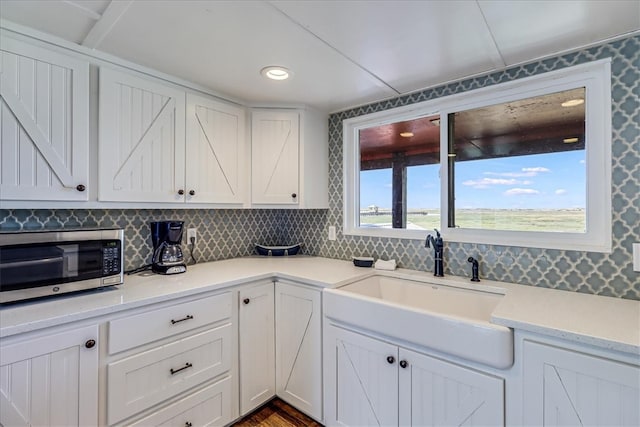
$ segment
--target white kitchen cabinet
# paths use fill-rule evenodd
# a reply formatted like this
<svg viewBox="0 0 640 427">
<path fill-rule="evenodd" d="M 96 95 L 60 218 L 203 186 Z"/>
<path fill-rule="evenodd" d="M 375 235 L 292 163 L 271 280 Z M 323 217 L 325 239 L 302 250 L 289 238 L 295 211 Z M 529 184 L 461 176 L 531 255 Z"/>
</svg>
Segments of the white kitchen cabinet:
<svg viewBox="0 0 640 427">
<path fill-rule="evenodd" d="M 283 282 L 276 282 L 275 289 L 276 376 L 276 394 L 283 400 L 317 420 L 322 420 L 322 346 L 321 323 L 321 290 Z"/>
<path fill-rule="evenodd" d="M 113 424 L 144 410 L 172 397 L 177 396 L 197 385 L 227 373 L 231 366 L 231 345 L 232 333 L 231 322 L 169 343 L 108 364 L 108 423 Z"/>
<path fill-rule="evenodd" d="M 239 292 L 239 347 L 240 355 L 239 359 L 240 379 L 240 415 L 245 415 L 270 399 L 275 395 L 275 333 L 274 310 L 274 283 L 270 281 L 244 287 Z"/>
<path fill-rule="evenodd" d="M 88 201 L 89 173 L 89 62 L 84 60 L 17 40 L 3 33 L 0 49 L 1 61 L 0 84 L 0 194 L 1 200 L 37 200 Z"/>
<path fill-rule="evenodd" d="M 331 343 L 325 348 L 325 415 L 326 426 L 390 426 L 398 424 L 398 371 L 396 362 L 397 356 L 397 346 L 361 335 L 333 327 L 325 328 L 326 340 Z M 393 357 L 393 362 L 389 363 L 387 359 Z"/>
<path fill-rule="evenodd" d="M 0 425 L 9 426 L 22 425 L 81 426 L 98 425 L 98 326 L 92 325 L 67 331 L 51 332 L 31 338 L 21 339 L 3 339 L 0 355 Z"/>
<path fill-rule="evenodd" d="M 298 204 L 299 186 L 299 146 L 300 142 L 299 125 L 299 113 L 295 111 L 291 112 L 256 112 L 252 112 L 252 202 L 256 204 Z"/>
<path fill-rule="evenodd" d="M 253 205 L 291 208 L 328 208 L 328 167 L 327 116 L 309 109 L 306 110 L 253 110 L 251 117 L 251 200 Z"/>
<path fill-rule="evenodd" d="M 399 425 L 404 426 L 495 426 L 504 425 L 504 380 L 494 376 L 406 349 L 400 347 L 398 356 L 399 376 Z"/>
<path fill-rule="evenodd" d="M 296 284 L 277 282 L 265 282 L 254 285 L 247 285 L 239 290 L 240 395 L 240 413 L 245 415 L 276 395 L 301 411 L 320 421 L 322 420 L 322 352 L 321 317 L 321 290 Z"/>
<path fill-rule="evenodd" d="M 523 425 L 555 426 L 582 425 L 640 426 L 640 366 L 633 365 L 550 345 L 525 340 L 523 346 L 524 367 L 523 392 Z"/>
<path fill-rule="evenodd" d="M 187 200 L 194 203 L 230 203 L 241 204 L 245 202 L 246 194 L 247 156 L 245 134 L 245 110 L 240 107 L 221 103 L 209 98 L 187 93 L 186 130 L 186 186 L 187 194 L 191 195 Z"/>
<path fill-rule="evenodd" d="M 325 418 L 327 425 L 359 426 L 364 425 L 400 425 L 429 426 L 459 425 L 474 426 L 504 424 L 504 385 L 502 379 L 485 373 L 447 362 L 370 337 L 329 325 L 325 330 L 326 337 L 325 360 Z"/>
<path fill-rule="evenodd" d="M 127 73 L 102 67 L 100 71 L 99 126 L 99 199 L 103 201 L 243 204 L 246 192 L 245 112 L 243 108 L 225 104 L 203 96 L 188 94 L 173 86 Z"/>
<path fill-rule="evenodd" d="M 231 419 L 231 377 L 225 378 L 170 405 L 140 420 L 128 425 L 133 427 L 168 426 L 174 427 L 197 426 L 225 426 Z"/>
<path fill-rule="evenodd" d="M 108 341 L 101 364 L 105 367 L 105 408 L 101 417 L 107 417 L 100 424 L 167 425 L 190 422 L 194 425 L 225 425 L 238 416 L 236 363 L 237 351 L 237 312 L 234 307 L 236 292 L 227 291 L 180 302 L 148 306 L 110 319 L 105 324 Z"/>
<path fill-rule="evenodd" d="M 99 201 L 155 202 L 180 202 L 185 200 L 185 92 L 171 86 L 101 66 L 99 78 Z"/>
</svg>

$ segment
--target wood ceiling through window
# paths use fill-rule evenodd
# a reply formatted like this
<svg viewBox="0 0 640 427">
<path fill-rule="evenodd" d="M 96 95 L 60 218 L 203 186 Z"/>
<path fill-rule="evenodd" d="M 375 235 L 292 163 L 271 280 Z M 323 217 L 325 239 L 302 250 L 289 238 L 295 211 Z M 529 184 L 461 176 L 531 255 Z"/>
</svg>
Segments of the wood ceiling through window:
<svg viewBox="0 0 640 427">
<path fill-rule="evenodd" d="M 460 161 L 567 151 L 585 149 L 585 104 L 572 107 L 561 107 L 562 102 L 572 99 L 585 99 L 585 88 L 575 89 L 456 113 L 452 116 L 455 123 L 455 143 L 456 161 Z M 361 170 L 390 168 L 394 157 L 402 156 L 408 165 L 434 164 L 440 162 L 440 115 L 432 115 L 411 120 L 362 129 L 359 134 L 361 166 Z M 578 138 L 578 143 L 568 144 L 563 141 L 570 137 Z M 412 132 L 414 136 L 406 138 L 399 135 L 403 132 Z"/>
</svg>

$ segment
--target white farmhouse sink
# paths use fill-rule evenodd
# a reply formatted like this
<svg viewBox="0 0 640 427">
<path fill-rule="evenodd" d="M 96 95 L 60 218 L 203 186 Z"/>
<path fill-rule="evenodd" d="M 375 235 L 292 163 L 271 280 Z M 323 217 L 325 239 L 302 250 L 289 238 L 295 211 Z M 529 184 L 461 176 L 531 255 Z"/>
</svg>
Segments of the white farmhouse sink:
<svg viewBox="0 0 640 427">
<path fill-rule="evenodd" d="M 334 289 L 325 289 L 323 305 L 324 314 L 329 318 L 422 346 L 501 369 L 510 367 L 513 363 L 513 332 L 510 328 L 490 323 L 491 314 L 504 295 L 476 289 L 462 288 L 381 275 L 375 275 Z"/>
</svg>

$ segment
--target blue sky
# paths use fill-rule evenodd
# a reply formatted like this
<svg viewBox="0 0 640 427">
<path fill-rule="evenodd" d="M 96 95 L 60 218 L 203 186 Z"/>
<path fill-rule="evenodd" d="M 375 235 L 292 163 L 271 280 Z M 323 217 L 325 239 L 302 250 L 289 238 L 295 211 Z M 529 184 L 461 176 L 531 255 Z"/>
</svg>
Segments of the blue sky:
<svg viewBox="0 0 640 427">
<path fill-rule="evenodd" d="M 577 150 L 556 153 L 462 162 L 456 163 L 456 207 L 460 209 L 468 208 L 535 209 L 584 208 L 586 203 L 586 183 L 585 150 Z M 439 195 L 439 164 L 408 168 L 408 208 L 425 208 L 438 209 L 440 204 Z M 361 209 L 373 204 L 383 208 L 391 208 L 391 169 L 361 172 Z"/>
</svg>

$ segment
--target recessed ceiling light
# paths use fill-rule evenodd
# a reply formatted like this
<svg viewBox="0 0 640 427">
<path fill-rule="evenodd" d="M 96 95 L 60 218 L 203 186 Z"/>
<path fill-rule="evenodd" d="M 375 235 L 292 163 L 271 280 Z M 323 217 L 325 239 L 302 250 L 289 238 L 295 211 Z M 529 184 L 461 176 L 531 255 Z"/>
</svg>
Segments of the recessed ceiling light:
<svg viewBox="0 0 640 427">
<path fill-rule="evenodd" d="M 575 137 L 569 137 L 571 138 L 567 138 L 563 139 L 563 143 L 569 144 L 578 142 L 579 140 L 579 138 Z"/>
<path fill-rule="evenodd" d="M 566 101 L 561 104 L 562 107 L 572 107 L 580 105 L 584 103 L 584 99 L 572 99 Z"/>
<path fill-rule="evenodd" d="M 434 119 L 429 121 L 431 122 L 434 126 L 440 126 L 440 119 Z"/>
<path fill-rule="evenodd" d="M 285 80 L 290 77 L 292 73 L 287 68 L 280 66 L 269 66 L 262 69 L 261 74 L 265 77 L 274 80 Z"/>
<path fill-rule="evenodd" d="M 414 133 L 410 132 L 402 132 L 401 131 L 400 136 L 406 138 L 413 137 L 414 135 Z"/>
<path fill-rule="evenodd" d="M 456 157 L 456 153 L 448 153 L 447 157 L 448 156 L 450 158 Z"/>
</svg>

